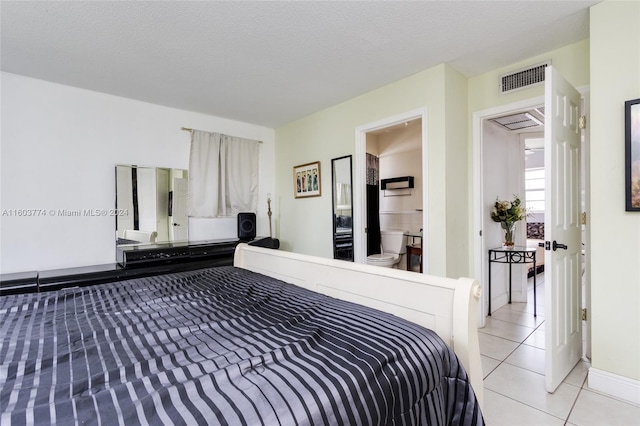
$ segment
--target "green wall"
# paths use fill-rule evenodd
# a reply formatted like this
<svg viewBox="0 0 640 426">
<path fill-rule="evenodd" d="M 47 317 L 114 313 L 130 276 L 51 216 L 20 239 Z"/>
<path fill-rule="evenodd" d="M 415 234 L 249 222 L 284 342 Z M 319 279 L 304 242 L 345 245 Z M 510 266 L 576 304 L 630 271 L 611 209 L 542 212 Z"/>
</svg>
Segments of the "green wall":
<svg viewBox="0 0 640 426">
<path fill-rule="evenodd" d="M 640 98 L 640 2 L 627 2 L 607 1 L 591 8 L 591 117 L 590 121 L 591 151 L 591 207 L 589 220 L 591 225 L 592 333 L 592 367 L 640 381 L 640 213 L 625 212 L 624 189 L 624 101 Z"/>
<path fill-rule="evenodd" d="M 332 257 L 332 237 L 330 175 L 330 159 L 344 155 L 355 154 L 355 129 L 360 126 L 420 108 L 427 110 L 427 149 L 428 168 L 426 176 L 428 189 L 426 214 L 429 219 L 425 241 L 429 273 L 451 276 L 472 276 L 474 263 L 472 245 L 472 156 L 473 150 L 470 123 L 472 112 L 543 95 L 541 86 L 504 95 L 498 93 L 498 81 L 501 74 L 548 60 L 576 87 L 589 84 L 589 43 L 585 40 L 474 78 L 468 79 L 447 65 L 442 64 L 326 109 L 276 129 L 276 181 L 279 197 L 276 201 L 279 216 L 277 233 L 285 250 L 327 257 Z M 294 199 L 292 184 L 292 166 L 320 160 L 322 167 L 323 196 L 316 198 Z"/>
<path fill-rule="evenodd" d="M 360 126 L 421 108 L 427 111 L 428 174 L 427 181 L 429 196 L 427 211 L 430 220 L 427 232 L 430 272 L 435 274 L 469 275 L 466 255 L 468 242 L 457 234 L 466 233 L 467 214 L 466 201 L 468 197 L 466 162 L 466 121 L 459 118 L 466 117 L 466 79 L 450 67 L 442 64 L 324 110 L 276 129 L 276 184 L 278 188 L 279 229 L 278 233 L 283 249 L 325 257 L 332 257 L 331 184 L 330 158 L 355 153 L 355 129 Z M 323 195 L 317 198 L 295 199 L 292 190 L 292 166 L 320 160 L 322 164 Z M 462 203 L 464 207 L 451 211 L 446 205 L 453 203 Z M 455 168 L 447 167 L 447 162 L 462 164 Z M 449 253 L 456 253 L 455 259 Z"/>
<path fill-rule="evenodd" d="M 473 171 L 473 151 L 472 114 L 492 108 L 514 104 L 536 98 L 544 98 L 544 85 L 539 85 L 505 94 L 500 94 L 499 89 L 500 76 L 541 63 L 551 61 L 551 65 L 555 68 L 575 87 L 582 89 L 589 85 L 589 40 L 582 41 L 506 66 L 469 79 L 468 84 L 468 94 L 469 124 L 468 145 L 470 162 L 467 167 Z M 482 259 L 475 259 L 473 250 L 469 250 L 468 254 L 470 264 L 473 268 L 470 273 L 472 277 L 476 264 Z M 470 247 L 472 246 L 474 235 L 468 234 Z M 470 188 L 473 188 L 472 175 L 469 181 Z M 472 214 L 468 220 L 473 221 Z M 470 222 L 470 229 L 473 229 Z"/>
<path fill-rule="evenodd" d="M 542 85 L 505 94 L 499 94 L 499 79 L 501 75 L 512 72 L 551 60 L 551 65 L 560 71 L 565 78 L 574 86 L 579 88 L 589 84 L 589 40 L 584 40 L 543 54 L 503 67 L 469 79 L 469 108 L 470 112 L 480 111 L 489 108 L 513 103 L 544 95 L 544 86 Z"/>
</svg>

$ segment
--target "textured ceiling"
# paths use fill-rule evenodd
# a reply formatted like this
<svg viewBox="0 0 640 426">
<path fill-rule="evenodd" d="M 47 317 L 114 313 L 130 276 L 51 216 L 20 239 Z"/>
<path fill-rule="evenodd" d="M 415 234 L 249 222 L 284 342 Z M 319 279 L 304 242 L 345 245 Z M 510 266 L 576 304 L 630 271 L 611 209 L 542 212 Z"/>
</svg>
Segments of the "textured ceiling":
<svg viewBox="0 0 640 426">
<path fill-rule="evenodd" d="M 61 2 L 9 1 L 0 2 L 1 26 L 1 67 L 3 71 L 173 107 L 273 127 L 278 126 L 441 63 L 447 63 L 467 76 L 473 76 L 580 40 L 588 37 L 588 8 L 599 1 L 370 1 L 256 2 L 242 1 L 220 2 L 105 2 L 99 1 Z"/>
</svg>

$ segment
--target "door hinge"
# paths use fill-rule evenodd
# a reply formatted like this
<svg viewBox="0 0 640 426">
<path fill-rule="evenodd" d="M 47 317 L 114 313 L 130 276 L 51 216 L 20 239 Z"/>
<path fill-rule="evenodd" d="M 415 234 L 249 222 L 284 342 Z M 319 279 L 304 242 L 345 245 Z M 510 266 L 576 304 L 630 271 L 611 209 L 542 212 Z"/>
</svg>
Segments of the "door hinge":
<svg viewBox="0 0 640 426">
<path fill-rule="evenodd" d="M 581 312 L 581 319 L 582 321 L 586 321 L 587 319 L 587 309 L 585 308 L 583 308 Z"/>
<path fill-rule="evenodd" d="M 582 129 L 586 129 L 587 123 L 587 119 L 584 115 L 579 118 L 579 128 Z"/>
<path fill-rule="evenodd" d="M 582 225 L 586 225 L 587 223 L 587 216 L 586 212 L 582 212 L 581 215 L 580 221 Z"/>
</svg>

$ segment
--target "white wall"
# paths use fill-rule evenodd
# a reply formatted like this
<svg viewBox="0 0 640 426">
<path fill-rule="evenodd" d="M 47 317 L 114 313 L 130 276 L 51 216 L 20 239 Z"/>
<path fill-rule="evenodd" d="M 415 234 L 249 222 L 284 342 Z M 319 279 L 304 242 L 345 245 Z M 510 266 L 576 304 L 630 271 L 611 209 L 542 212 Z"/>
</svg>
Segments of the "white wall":
<svg viewBox="0 0 640 426">
<path fill-rule="evenodd" d="M 421 120 L 416 120 L 410 126 L 386 133 L 382 133 L 378 136 L 377 141 L 379 152 L 379 169 L 380 179 L 392 178 L 404 176 L 414 176 L 414 188 L 395 190 L 380 190 L 380 223 L 381 229 L 397 229 L 414 232 L 419 232 L 422 227 L 423 190 Z"/>
<path fill-rule="evenodd" d="M 1 128 L 0 272 L 5 273 L 111 263 L 115 261 L 115 216 L 60 216 L 57 210 L 112 209 L 115 204 L 115 164 L 129 164 L 188 169 L 190 134 L 179 129 L 183 126 L 264 141 L 260 148 L 260 196 L 257 228 L 260 235 L 269 235 L 266 213 L 266 195 L 269 191 L 274 197 L 274 129 L 186 111 L 174 109 L 6 73 L 1 73 Z M 190 223 L 190 240 L 236 238 L 236 219 L 211 220 Z M 33 216 L 15 216 L 19 212 Z M 42 211 L 48 214 L 36 216 Z"/>
</svg>

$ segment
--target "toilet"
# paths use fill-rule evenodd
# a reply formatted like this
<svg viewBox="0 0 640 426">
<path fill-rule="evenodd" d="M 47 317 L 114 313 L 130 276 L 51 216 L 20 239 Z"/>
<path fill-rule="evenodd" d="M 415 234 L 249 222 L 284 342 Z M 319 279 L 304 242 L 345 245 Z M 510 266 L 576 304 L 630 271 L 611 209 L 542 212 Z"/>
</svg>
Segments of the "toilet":
<svg viewBox="0 0 640 426">
<path fill-rule="evenodd" d="M 381 244 L 382 254 L 374 254 L 367 257 L 367 264 L 390 268 L 395 267 L 400 262 L 402 255 L 406 253 L 406 248 L 407 238 L 402 230 L 381 230 Z"/>
</svg>

